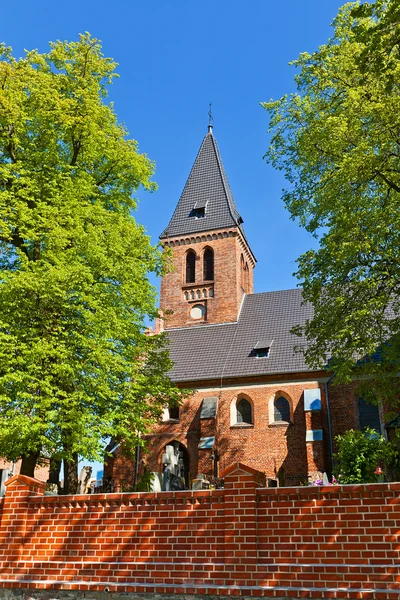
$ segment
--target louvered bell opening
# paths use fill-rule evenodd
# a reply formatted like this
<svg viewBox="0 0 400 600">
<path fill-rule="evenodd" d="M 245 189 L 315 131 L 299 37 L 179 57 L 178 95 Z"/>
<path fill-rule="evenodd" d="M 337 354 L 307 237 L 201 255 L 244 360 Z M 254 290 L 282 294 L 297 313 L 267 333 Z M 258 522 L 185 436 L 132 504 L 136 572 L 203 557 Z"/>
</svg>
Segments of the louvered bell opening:
<svg viewBox="0 0 400 600">
<path fill-rule="evenodd" d="M 207 248 L 204 253 L 203 258 L 203 271 L 204 281 L 214 281 L 214 253 L 211 248 Z"/>
<path fill-rule="evenodd" d="M 190 250 L 187 254 L 186 259 L 186 283 L 195 283 L 195 265 L 196 257 L 194 252 Z"/>
</svg>

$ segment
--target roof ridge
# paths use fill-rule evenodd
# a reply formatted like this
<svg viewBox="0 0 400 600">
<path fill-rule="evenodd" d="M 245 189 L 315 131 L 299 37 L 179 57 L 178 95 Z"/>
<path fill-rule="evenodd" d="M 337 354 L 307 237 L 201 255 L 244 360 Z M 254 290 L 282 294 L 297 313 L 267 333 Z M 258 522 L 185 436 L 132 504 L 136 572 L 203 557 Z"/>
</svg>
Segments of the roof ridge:
<svg viewBox="0 0 400 600">
<path fill-rule="evenodd" d="M 302 292 L 302 288 L 301 287 L 298 287 L 294 288 L 290 288 L 279 290 L 272 290 L 260 292 L 250 293 L 246 295 L 249 297 L 258 296 L 262 295 L 289 292 L 293 292 L 295 291 Z"/>
<path fill-rule="evenodd" d="M 238 216 L 241 218 L 236 206 L 230 186 L 227 177 L 222 161 L 219 151 L 218 144 L 211 131 L 209 134 L 211 137 L 216 155 L 218 165 L 221 177 L 222 182 L 225 192 L 227 199 L 230 212 L 232 217 L 238 226 L 241 222 L 238 222 Z M 236 212 L 237 216 L 233 213 Z M 233 204 L 233 210 L 232 207 L 232 202 Z"/>
</svg>

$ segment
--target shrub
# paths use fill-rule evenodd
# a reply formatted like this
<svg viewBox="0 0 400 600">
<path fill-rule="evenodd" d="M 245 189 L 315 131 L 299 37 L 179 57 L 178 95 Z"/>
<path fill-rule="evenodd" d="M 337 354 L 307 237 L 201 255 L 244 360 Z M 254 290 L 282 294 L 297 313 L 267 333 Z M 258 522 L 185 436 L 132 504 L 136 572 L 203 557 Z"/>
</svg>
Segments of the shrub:
<svg viewBox="0 0 400 600">
<path fill-rule="evenodd" d="M 338 451 L 335 456 L 337 462 L 335 471 L 338 475 L 338 483 L 371 483 L 377 481 L 377 477 L 374 472 L 379 465 L 384 470 L 398 461 L 398 452 L 392 444 L 374 430 L 368 428 L 364 431 L 360 431 L 350 430 L 341 435 L 335 437 L 338 445 Z"/>
</svg>

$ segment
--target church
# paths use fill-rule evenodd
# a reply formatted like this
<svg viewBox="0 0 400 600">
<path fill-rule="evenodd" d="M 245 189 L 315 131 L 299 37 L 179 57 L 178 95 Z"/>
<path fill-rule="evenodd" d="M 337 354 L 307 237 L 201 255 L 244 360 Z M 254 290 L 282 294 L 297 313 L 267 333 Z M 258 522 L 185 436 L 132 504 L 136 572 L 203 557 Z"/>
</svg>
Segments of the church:
<svg viewBox="0 0 400 600">
<path fill-rule="evenodd" d="M 335 436 L 349 429 L 363 429 L 368 426 L 383 432 L 383 421 L 379 408 L 356 397 L 352 386 L 334 386 L 334 373 L 324 370 L 309 370 L 302 354 L 296 351 L 300 339 L 290 332 L 295 325 L 302 324 L 312 316 L 312 306 L 302 303 L 301 289 L 254 293 L 254 272 L 256 260 L 245 234 L 243 221 L 231 191 L 211 125 L 209 125 L 180 198 L 168 225 L 159 237 L 163 246 L 171 250 L 173 269 L 162 277 L 160 297 L 160 315 L 154 333 L 165 331 L 174 365 L 170 377 L 179 386 L 194 392 L 180 407 L 167 407 L 162 421 L 148 437 L 148 450 L 141 460 L 147 471 L 162 473 L 173 462 L 176 474 L 184 480 L 188 488 L 200 473 L 216 484 L 222 472 L 239 461 L 266 474 L 269 485 L 289 486 L 305 484 L 334 469 Z M 116 481 L 132 481 L 135 464 L 119 455 L 117 450 L 106 471 Z"/>
</svg>

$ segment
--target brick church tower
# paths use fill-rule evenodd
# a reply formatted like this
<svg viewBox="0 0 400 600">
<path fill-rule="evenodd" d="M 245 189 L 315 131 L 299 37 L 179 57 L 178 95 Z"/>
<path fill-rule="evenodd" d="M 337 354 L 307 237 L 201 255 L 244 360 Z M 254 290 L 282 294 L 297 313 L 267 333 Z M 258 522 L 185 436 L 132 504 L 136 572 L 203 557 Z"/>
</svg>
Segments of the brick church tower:
<svg viewBox="0 0 400 600">
<path fill-rule="evenodd" d="M 212 130 L 209 124 L 208 132 L 204 138 L 188 179 L 170 222 L 160 237 L 163 246 L 172 250 L 173 270 L 163 276 L 161 285 L 160 306 L 164 319 L 164 329 L 233 322 L 237 321 L 244 294 L 253 293 L 253 271 L 256 261 L 245 236 L 242 225 L 243 221 L 236 207 Z"/>
</svg>

